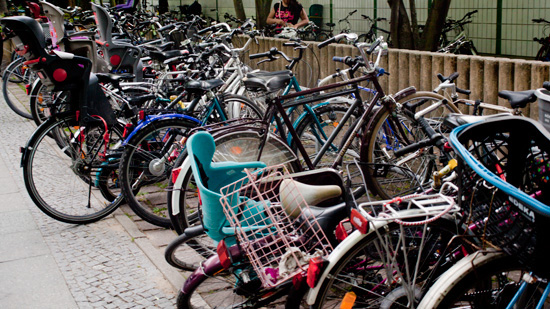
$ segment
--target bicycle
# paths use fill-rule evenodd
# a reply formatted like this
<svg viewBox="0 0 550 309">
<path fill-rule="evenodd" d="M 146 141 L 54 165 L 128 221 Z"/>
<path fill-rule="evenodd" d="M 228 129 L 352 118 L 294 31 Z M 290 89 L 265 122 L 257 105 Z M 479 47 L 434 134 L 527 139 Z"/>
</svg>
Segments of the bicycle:
<svg viewBox="0 0 550 309">
<path fill-rule="evenodd" d="M 541 237 L 547 234 L 548 209 L 547 178 L 548 171 L 545 167 L 549 159 L 550 139 L 547 132 L 542 125 L 530 119 L 522 117 L 505 116 L 459 127 L 451 133 L 450 142 L 461 160 L 459 161 L 460 183 L 464 198 L 460 201 L 466 225 L 474 228 L 473 236 L 465 235 L 478 245 L 479 250 L 454 266 L 444 274 L 446 280 L 438 280 L 428 292 L 418 308 L 447 308 L 456 306 L 533 307 L 541 308 L 548 298 L 548 267 L 544 257 L 547 247 Z"/>
<path fill-rule="evenodd" d="M 533 38 L 533 41 L 537 42 L 541 44 L 541 46 L 536 55 L 535 60 L 546 61 L 550 61 L 550 34 L 546 35 L 550 26 L 550 21 L 545 20 L 545 19 L 540 18 L 538 19 L 533 19 L 531 20 L 535 23 L 543 24 L 543 37 L 539 38 Z"/>
<path fill-rule="evenodd" d="M 364 42 L 370 43 L 374 42 L 377 38 L 378 32 L 382 32 L 384 34 L 386 42 L 388 42 L 388 45 L 391 46 L 390 36 L 390 32 L 384 29 L 377 27 L 377 23 L 382 21 L 386 21 L 388 19 L 379 17 L 380 18 L 373 19 L 368 16 L 362 14 L 361 17 L 367 21 L 367 25 L 370 25 L 369 29 L 366 33 L 360 34 L 358 40 Z"/>
<path fill-rule="evenodd" d="M 445 23 L 440 41 L 440 49 L 436 52 L 472 55 L 478 55 L 478 52 L 474 45 L 472 40 L 467 37 L 467 32 L 465 26 L 466 25 L 472 22 L 471 17 L 479 11 L 475 10 L 467 13 L 464 17 L 459 20 L 448 19 Z M 452 40 L 448 40 L 448 33 L 453 31 L 457 32 L 457 33 Z"/>
<path fill-rule="evenodd" d="M 315 39 L 316 41 L 320 41 L 322 42 L 334 37 L 334 27 L 337 25 L 334 23 L 326 23 L 325 25 L 329 27 L 329 30 L 321 29 L 319 31 Z M 338 25 L 340 29 L 340 34 L 345 33 L 350 33 L 351 31 L 351 23 L 349 22 L 349 18 L 358 11 L 356 10 L 349 12 L 347 16 L 342 19 L 338 20 Z"/>
</svg>

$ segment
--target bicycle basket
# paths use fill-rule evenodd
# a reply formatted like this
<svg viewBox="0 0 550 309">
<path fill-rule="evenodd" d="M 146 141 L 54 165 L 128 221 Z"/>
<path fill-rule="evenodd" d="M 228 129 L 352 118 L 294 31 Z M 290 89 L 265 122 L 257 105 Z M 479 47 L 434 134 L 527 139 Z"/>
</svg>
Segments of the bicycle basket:
<svg viewBox="0 0 550 309">
<path fill-rule="evenodd" d="M 307 271 L 309 259 L 318 256 L 326 256 L 332 249 L 326 237 L 290 176 L 287 169 L 282 165 L 277 165 L 259 170 L 253 173 L 247 172 L 247 176 L 221 189 L 222 196 L 220 200 L 225 214 L 239 241 L 241 247 L 247 255 L 263 286 L 267 288 L 275 286 L 291 278 L 297 274 Z"/>
<path fill-rule="evenodd" d="M 518 258 L 523 264 L 539 273 L 550 274 L 550 269 L 544 258 L 550 251 L 550 246 L 543 239 L 550 231 L 549 185 L 550 167 L 550 136 L 541 125 L 528 118 L 509 116 L 459 127 L 452 132 L 450 138 L 453 147 L 460 158 L 458 168 L 460 182 L 459 203 L 463 211 L 466 222 L 475 235 L 479 237 L 484 246 L 497 247 Z"/>
</svg>

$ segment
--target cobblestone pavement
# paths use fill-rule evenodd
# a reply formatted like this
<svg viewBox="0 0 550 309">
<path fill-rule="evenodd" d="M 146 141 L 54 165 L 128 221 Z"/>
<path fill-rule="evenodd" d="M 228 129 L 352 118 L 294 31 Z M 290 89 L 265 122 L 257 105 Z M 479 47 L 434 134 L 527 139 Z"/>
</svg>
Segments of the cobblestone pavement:
<svg viewBox="0 0 550 309">
<path fill-rule="evenodd" d="M 18 116 L 9 109 L 4 100 L 0 98 L 0 159 L 16 181 L 18 190 L 26 203 L 31 204 L 30 211 L 64 279 L 77 306 L 81 308 L 131 308 L 141 307 L 174 308 L 177 286 L 183 282 L 183 277 L 178 273 L 167 279 L 166 273 L 175 272 L 162 258 L 163 247 L 175 236 L 171 231 L 158 229 L 143 222 L 135 222 L 139 228 L 118 209 L 115 214 L 93 224 L 76 226 L 62 223 L 49 218 L 33 205 L 26 192 L 22 178 L 22 171 L 19 166 L 20 162 L 19 147 L 23 146 L 36 127 L 33 123 Z M 10 284 L 10 280 L 3 277 L 0 286 Z M 21 297 L 25 297 L 28 291 L 21 291 Z"/>
</svg>

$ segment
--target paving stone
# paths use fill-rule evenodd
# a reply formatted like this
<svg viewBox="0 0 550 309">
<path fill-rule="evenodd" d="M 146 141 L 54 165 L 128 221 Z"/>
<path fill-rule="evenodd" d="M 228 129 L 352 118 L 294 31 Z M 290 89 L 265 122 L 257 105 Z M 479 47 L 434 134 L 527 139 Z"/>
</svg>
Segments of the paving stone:
<svg viewBox="0 0 550 309">
<path fill-rule="evenodd" d="M 80 308 L 106 307 L 119 308 L 145 307 L 140 302 L 150 307 L 174 308 L 176 295 L 170 283 L 164 279 L 162 274 L 135 243 L 113 216 L 92 224 L 76 226 L 59 222 L 45 215 L 29 199 L 23 182 L 22 171 L 19 166 L 20 158 L 19 147 L 23 146 L 31 135 L 35 128 L 34 124 L 15 115 L 0 98 L 0 128 L 2 135 L 11 137 L 0 140 L 0 199 L 0 212 L 2 216 L 0 223 L 0 235 L 8 233 L 21 232 L 38 228 L 51 255 L 61 273 L 62 281 L 55 283 L 66 285 L 70 291 L 71 302 Z M 154 301 L 131 291 L 142 288 L 150 295 L 158 293 L 160 301 Z M 6 280 L 0 280 L 0 290 L 5 290 Z M 148 230 L 154 230 L 159 228 L 141 223 Z M 70 308 L 70 305 L 58 304 L 57 308 Z M 67 200 L 67 196 L 59 196 L 60 201 Z M 51 291 L 53 283 L 44 285 Z M 126 283 L 118 285 L 113 282 Z M 20 291 L 27 290 L 21 286 Z M 32 227 L 28 222 L 34 222 Z M 8 278 L 2 275 L 0 278 Z"/>
</svg>

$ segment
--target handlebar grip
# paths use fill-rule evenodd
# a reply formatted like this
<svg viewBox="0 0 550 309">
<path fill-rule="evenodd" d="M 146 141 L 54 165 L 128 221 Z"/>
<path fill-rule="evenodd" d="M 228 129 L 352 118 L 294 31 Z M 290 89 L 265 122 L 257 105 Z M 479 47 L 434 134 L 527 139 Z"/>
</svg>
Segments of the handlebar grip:
<svg viewBox="0 0 550 309">
<path fill-rule="evenodd" d="M 543 83 L 543 88 L 545 88 L 545 89 L 550 91 L 550 81 L 546 81 L 544 82 Z"/>
<path fill-rule="evenodd" d="M 263 53 L 253 54 L 249 56 L 249 59 L 255 59 L 259 58 L 268 57 L 271 55 L 270 52 L 265 52 Z"/>
<path fill-rule="evenodd" d="M 440 73 L 436 73 L 438 74 L 436 75 L 441 82 L 444 82 L 445 81 L 445 77 Z"/>
<path fill-rule="evenodd" d="M 410 153 L 419 149 L 427 146 L 434 145 L 434 143 L 431 138 L 430 140 L 429 138 L 420 141 L 401 148 L 393 152 L 395 157 L 400 157 L 406 154 Z"/>
<path fill-rule="evenodd" d="M 202 34 L 207 32 L 213 29 L 211 28 L 213 27 L 209 27 L 205 28 L 201 30 L 198 31 L 197 34 Z"/>
<path fill-rule="evenodd" d="M 447 79 L 452 82 L 453 82 L 459 77 L 459 73 L 457 72 L 455 72 L 451 74 Z"/>
<path fill-rule="evenodd" d="M 295 42 L 285 42 L 284 41 L 283 46 L 295 46 L 300 45 Z"/>
<path fill-rule="evenodd" d="M 322 48 L 334 42 L 335 42 L 335 38 L 333 37 L 331 38 L 330 38 L 320 43 L 319 42 L 318 48 Z"/>
<path fill-rule="evenodd" d="M 376 67 L 375 70 L 376 73 L 377 71 L 377 76 L 381 76 L 385 74 L 389 75 L 389 73 L 385 71 L 385 69 L 380 67 Z"/>
<path fill-rule="evenodd" d="M 532 19 L 532 22 L 539 23 L 540 23 L 544 20 L 540 18 L 538 19 Z"/>
<path fill-rule="evenodd" d="M 332 60 L 336 62 L 338 62 L 345 63 L 346 61 L 349 57 L 349 56 L 344 57 L 334 56 L 333 56 Z"/>
<path fill-rule="evenodd" d="M 355 10 L 350 13 L 350 15 L 356 13 L 357 11 L 357 9 Z"/>
<path fill-rule="evenodd" d="M 381 43 L 380 40 L 376 40 L 370 47 L 367 51 L 367 55 L 368 54 L 370 55 L 380 44 Z"/>
<path fill-rule="evenodd" d="M 457 87 L 456 90 L 456 92 L 467 95 L 470 95 L 471 93 L 471 91 L 469 90 L 462 89 Z"/>
</svg>

